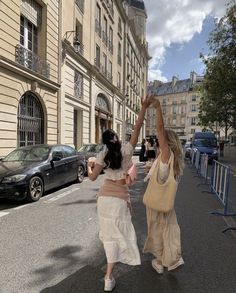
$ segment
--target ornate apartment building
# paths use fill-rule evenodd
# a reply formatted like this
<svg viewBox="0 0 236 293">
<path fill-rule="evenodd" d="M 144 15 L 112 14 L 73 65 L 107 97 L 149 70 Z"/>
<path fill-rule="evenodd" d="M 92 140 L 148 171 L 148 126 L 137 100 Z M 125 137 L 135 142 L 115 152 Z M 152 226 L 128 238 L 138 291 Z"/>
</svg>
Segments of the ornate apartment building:
<svg viewBox="0 0 236 293">
<path fill-rule="evenodd" d="M 189 79 L 180 80 L 174 75 L 171 82 L 163 83 L 159 81 L 154 81 L 149 84 L 149 90 L 153 92 L 159 99 L 162 106 L 164 121 L 166 127 L 173 130 L 178 134 L 180 139 L 184 141 L 190 140 L 195 132 L 203 130 L 198 124 L 198 110 L 200 98 L 197 92 L 194 91 L 194 86 L 197 84 L 202 82 L 203 78 L 202 76 L 197 76 L 196 72 L 191 72 Z M 156 135 L 156 114 L 155 110 L 150 108 L 147 114 L 147 136 Z"/>
<path fill-rule="evenodd" d="M 101 133 L 108 127 L 115 129 L 123 140 L 128 139 L 137 116 L 140 106 L 141 96 L 146 95 L 148 60 L 148 47 L 145 36 L 147 15 L 143 0 L 56 0 L 52 1 L 42 0 L 1 0 L 0 11 L 0 141 L 0 157 L 5 155 L 15 148 L 21 146 L 45 143 L 63 143 L 78 147 L 85 143 L 101 141 Z M 146 135 L 144 124 L 140 139 Z"/>
<path fill-rule="evenodd" d="M 113 128 L 124 141 L 129 136 L 138 113 L 141 95 L 146 93 L 147 79 L 147 70 L 149 57 L 145 38 L 146 12 L 143 1 L 118 1 L 107 0 L 81 1 L 68 0 L 62 2 L 62 52 L 63 56 L 61 82 L 61 142 L 77 147 L 85 143 L 101 141 L 101 133 L 107 128 Z M 145 136 L 145 125 L 141 134 Z"/>
</svg>

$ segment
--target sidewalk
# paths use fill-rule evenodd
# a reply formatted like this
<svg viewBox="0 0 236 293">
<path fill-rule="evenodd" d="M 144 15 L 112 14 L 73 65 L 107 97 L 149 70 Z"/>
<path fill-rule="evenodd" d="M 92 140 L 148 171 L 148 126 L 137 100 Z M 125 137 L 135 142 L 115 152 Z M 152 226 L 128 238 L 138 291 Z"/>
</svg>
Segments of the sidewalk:
<svg viewBox="0 0 236 293">
<path fill-rule="evenodd" d="M 170 272 L 166 272 L 162 275 L 158 275 L 151 267 L 151 255 L 141 253 L 142 264 L 139 266 L 134 267 L 118 264 L 114 273 L 117 283 L 114 293 L 223 293 L 236 293 L 236 240 L 231 232 L 221 233 L 221 230 L 225 228 L 226 224 L 222 217 L 210 215 L 209 212 L 222 208 L 221 204 L 215 195 L 201 193 L 201 189 L 196 186 L 202 181 L 194 175 L 193 170 L 187 164 L 183 176 L 179 186 L 176 203 L 176 211 L 181 230 L 182 238 L 182 248 L 185 265 L 177 271 Z M 104 255 L 98 263 L 85 264 L 84 267 L 51 288 L 46 288 L 40 293 L 98 293 L 103 292 L 103 280 L 105 265 L 105 259 Z M 145 208 L 142 203 L 142 197 L 147 184 L 143 182 L 144 174 L 144 165 L 138 164 L 138 180 L 131 190 L 131 197 L 133 205 L 133 221 L 137 235 L 138 243 L 141 252 L 146 238 L 146 221 Z M 98 256 L 102 253 L 98 251 Z"/>
</svg>

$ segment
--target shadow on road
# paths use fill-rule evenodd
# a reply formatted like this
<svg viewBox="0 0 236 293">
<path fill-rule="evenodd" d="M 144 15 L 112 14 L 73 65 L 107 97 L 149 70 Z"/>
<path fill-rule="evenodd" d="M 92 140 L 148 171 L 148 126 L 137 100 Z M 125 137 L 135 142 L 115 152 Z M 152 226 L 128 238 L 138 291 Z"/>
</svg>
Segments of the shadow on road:
<svg viewBox="0 0 236 293">
<path fill-rule="evenodd" d="M 96 197 L 95 199 L 87 200 L 80 200 L 71 202 L 65 203 L 60 204 L 60 206 L 67 206 L 77 204 L 88 204 L 95 203 L 97 202 Z"/>
<path fill-rule="evenodd" d="M 169 273 L 162 275 L 158 275 L 151 267 L 149 262 L 144 262 L 141 266 L 133 267 L 127 272 L 126 270 L 122 273 L 124 265 L 118 265 L 120 272 L 118 278 L 115 274 L 117 284 L 113 292 L 116 293 L 140 293 L 163 292 L 176 292 L 174 293 L 182 292 L 181 289 L 178 278 L 178 274 L 181 274 L 181 272 L 175 273 L 175 275 Z M 104 274 L 102 270 L 101 271 L 101 266 L 97 267 L 87 265 L 82 268 L 59 283 L 57 285 L 43 289 L 40 293 L 79 293 L 77 292 L 86 293 L 95 293 L 103 292 L 103 288 L 104 284 L 103 280 Z"/>
</svg>

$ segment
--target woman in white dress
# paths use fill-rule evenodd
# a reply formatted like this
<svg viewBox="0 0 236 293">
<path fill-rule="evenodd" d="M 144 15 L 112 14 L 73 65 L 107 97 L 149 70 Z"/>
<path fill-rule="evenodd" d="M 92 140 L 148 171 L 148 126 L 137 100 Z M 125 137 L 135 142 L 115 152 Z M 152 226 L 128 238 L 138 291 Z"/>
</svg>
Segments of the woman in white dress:
<svg viewBox="0 0 236 293">
<path fill-rule="evenodd" d="M 105 144 L 105 150 L 99 153 L 95 162 L 88 162 L 88 176 L 92 181 L 96 180 L 98 176 L 106 165 L 107 169 L 105 171 L 105 180 L 98 193 L 97 208 L 100 228 L 99 237 L 103 243 L 107 260 L 107 269 L 105 279 L 104 291 L 112 291 L 115 286 L 115 280 L 112 274 L 114 266 L 118 261 L 130 265 L 140 265 L 140 258 L 135 231 L 131 219 L 131 206 L 128 189 L 126 182 L 127 171 L 132 164 L 132 159 L 133 151 L 138 139 L 145 115 L 146 110 L 153 101 L 153 96 L 147 96 L 142 102 L 142 106 L 129 142 L 123 146 L 118 138 L 117 134 L 111 129 L 105 131 L 102 136 L 103 143 Z"/>
</svg>

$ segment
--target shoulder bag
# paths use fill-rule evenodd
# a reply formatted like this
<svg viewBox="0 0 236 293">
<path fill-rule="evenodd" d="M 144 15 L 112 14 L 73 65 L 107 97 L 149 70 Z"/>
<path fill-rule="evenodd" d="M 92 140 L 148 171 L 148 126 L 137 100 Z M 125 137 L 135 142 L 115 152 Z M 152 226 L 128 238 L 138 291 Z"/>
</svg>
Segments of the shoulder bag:
<svg viewBox="0 0 236 293">
<path fill-rule="evenodd" d="M 166 181 L 162 184 L 157 181 L 157 176 L 159 169 L 160 166 L 161 154 L 158 158 L 157 164 L 155 169 L 150 179 L 146 190 L 143 198 L 143 202 L 146 206 L 159 212 L 164 212 L 164 213 L 168 212 L 173 209 L 178 185 L 178 182 L 175 180 L 173 167 L 174 161 L 174 156 L 172 152 L 171 151 L 170 161 L 169 159 L 170 168 L 169 175 Z"/>
</svg>

